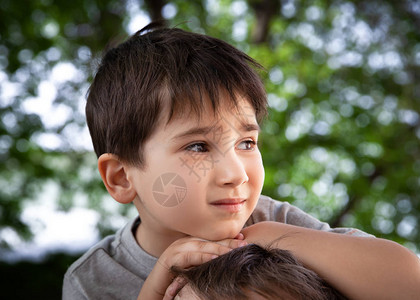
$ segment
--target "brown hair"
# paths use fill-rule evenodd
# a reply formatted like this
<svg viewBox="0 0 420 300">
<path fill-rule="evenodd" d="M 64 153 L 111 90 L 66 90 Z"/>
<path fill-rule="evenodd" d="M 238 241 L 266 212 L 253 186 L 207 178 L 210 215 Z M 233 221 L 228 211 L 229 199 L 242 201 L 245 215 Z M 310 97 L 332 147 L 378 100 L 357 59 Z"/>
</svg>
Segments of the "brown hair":
<svg viewBox="0 0 420 300">
<path fill-rule="evenodd" d="M 257 294 L 268 299 L 309 299 L 316 300 L 347 299 L 330 286 L 314 272 L 306 268 L 287 250 L 264 248 L 254 243 L 240 248 L 237 248 L 204 264 L 185 270 L 172 267 L 171 271 L 176 276 L 181 276 L 185 278 L 197 295 L 207 300 L 222 299 L 250 299 L 249 292 Z"/>
<path fill-rule="evenodd" d="M 164 105 L 169 105 L 170 111 L 168 123 L 175 113 L 181 113 L 188 110 L 202 116 L 205 96 L 210 100 L 215 114 L 220 104 L 219 96 L 222 90 L 227 92 L 232 103 L 237 107 L 236 100 L 238 94 L 246 98 L 254 109 L 259 123 L 266 113 L 266 96 L 263 84 L 256 71 L 262 68 L 257 62 L 239 50 L 225 42 L 215 38 L 200 34 L 188 32 L 177 28 L 166 28 L 156 22 L 150 24 L 130 37 L 127 41 L 108 51 L 103 58 L 88 93 L 86 109 L 87 122 L 97 157 L 104 153 L 114 153 L 122 160 L 140 166 L 144 166 L 142 147 L 157 127 L 157 122 Z"/>
</svg>

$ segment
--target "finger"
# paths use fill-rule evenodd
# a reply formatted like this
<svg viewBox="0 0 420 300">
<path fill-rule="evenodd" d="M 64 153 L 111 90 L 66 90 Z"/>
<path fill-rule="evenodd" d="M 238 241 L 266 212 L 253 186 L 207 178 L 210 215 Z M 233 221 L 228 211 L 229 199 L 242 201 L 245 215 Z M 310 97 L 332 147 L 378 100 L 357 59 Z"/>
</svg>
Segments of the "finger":
<svg viewBox="0 0 420 300">
<path fill-rule="evenodd" d="M 172 300 L 185 285 L 187 282 L 184 278 L 177 276 L 168 287 L 163 298 L 163 300 Z"/>
<path fill-rule="evenodd" d="M 239 232 L 241 233 L 238 233 L 236 237 L 233 239 L 244 240 L 245 237 L 244 237 L 243 233 Z"/>
<path fill-rule="evenodd" d="M 209 242 L 211 241 L 196 241 L 196 245 L 199 247 L 199 251 L 204 252 L 212 253 L 220 255 L 228 252 L 233 249 L 247 245 L 247 243 L 245 240 L 235 239 L 224 239 L 224 240 Z"/>
<path fill-rule="evenodd" d="M 172 265 L 182 268 L 188 268 L 194 266 L 200 265 L 220 256 L 216 254 L 205 253 L 201 252 L 183 252 L 185 253 L 180 253 L 174 257 L 174 264 Z"/>
<path fill-rule="evenodd" d="M 189 251 L 194 252 L 200 252 L 218 255 L 222 255 L 236 248 L 241 247 L 247 245 L 247 243 L 245 240 L 229 239 L 217 241 L 214 242 L 197 240 L 196 240 L 183 244 L 179 249 L 179 251 L 185 252 Z"/>
<path fill-rule="evenodd" d="M 193 240 L 187 240 L 183 243 L 176 246 L 176 251 L 180 253 L 193 252 L 199 252 L 211 254 L 222 255 L 237 247 L 229 247 L 229 241 L 225 240 L 218 242 L 214 242 L 202 240 L 195 239 Z"/>
<path fill-rule="evenodd" d="M 194 239 L 187 239 L 180 243 L 171 245 L 171 251 L 165 251 L 164 255 L 162 255 L 158 261 L 162 266 L 164 268 L 168 270 L 172 266 L 177 266 L 183 268 L 201 264 L 210 260 L 211 259 L 227 253 L 235 248 L 246 245 L 246 241 L 240 240 L 228 239 L 216 242 L 205 241 Z"/>
<path fill-rule="evenodd" d="M 242 247 L 248 244 L 245 240 L 235 239 L 224 239 L 226 240 L 217 241 L 218 244 L 222 245 L 231 249 L 236 249 L 234 248 Z"/>
</svg>

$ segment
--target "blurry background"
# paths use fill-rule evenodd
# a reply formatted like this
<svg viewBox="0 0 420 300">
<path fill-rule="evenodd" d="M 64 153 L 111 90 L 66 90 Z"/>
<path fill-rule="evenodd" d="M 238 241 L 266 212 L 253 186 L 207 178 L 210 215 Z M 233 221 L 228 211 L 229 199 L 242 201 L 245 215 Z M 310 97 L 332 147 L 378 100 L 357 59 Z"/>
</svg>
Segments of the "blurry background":
<svg viewBox="0 0 420 300">
<path fill-rule="evenodd" d="M 420 254 L 419 216 L 420 212 L 420 0 L 382 0 L 360 1 L 330 0 L 173 0 L 96 0 L 0 0 L 0 284 L 4 298 L 60 298 L 62 277 L 69 264 L 101 237 L 116 230 L 135 214 L 132 205 L 119 205 L 107 195 L 99 177 L 84 117 L 85 95 L 103 49 L 110 42 L 120 42 L 153 19 L 165 18 L 169 25 L 214 36 L 228 41 L 262 63 L 266 70 L 262 75 L 266 84 L 271 114 L 264 124 L 261 144 L 266 172 L 264 193 L 281 200 L 290 202 L 334 226 L 351 226 L 400 243 Z"/>
</svg>

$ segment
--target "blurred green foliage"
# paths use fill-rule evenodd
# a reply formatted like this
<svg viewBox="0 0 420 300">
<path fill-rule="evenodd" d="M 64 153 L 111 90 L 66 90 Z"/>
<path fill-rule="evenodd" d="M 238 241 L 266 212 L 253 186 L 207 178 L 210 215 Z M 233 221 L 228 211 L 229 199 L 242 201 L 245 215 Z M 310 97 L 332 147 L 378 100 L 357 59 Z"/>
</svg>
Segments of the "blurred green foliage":
<svg viewBox="0 0 420 300">
<path fill-rule="evenodd" d="M 392 1 L 298 0 L 203 0 L 187 1 L 158 1 L 162 6 L 161 13 L 171 25 L 211 35 L 226 40 L 249 54 L 267 69 L 262 74 L 266 85 L 271 113 L 263 125 L 261 145 L 266 172 L 264 193 L 281 200 L 290 202 L 335 226 L 351 226 L 398 242 L 420 253 L 420 235 L 418 229 L 420 210 L 420 107 L 420 2 L 415 0 Z M 99 211 L 102 216 L 99 227 L 103 235 L 113 230 L 108 218 L 116 214 L 127 215 L 131 207 L 121 206 L 117 213 L 102 205 L 106 194 L 95 167 L 95 156 L 79 144 L 84 128 L 83 99 L 103 48 L 111 41 L 119 41 L 125 38 L 136 14 L 152 15 L 150 1 L 41 0 L 25 1 L 1 0 L 0 8 L 0 233 L 7 229 L 16 232 L 21 238 L 30 239 L 31 230 L 20 217 L 25 204 L 35 201 L 47 182 L 55 182 L 60 189 L 55 199 L 58 209 L 69 210 L 76 205 L 83 205 Z M 50 107 L 59 111 L 72 111 L 59 122 L 50 123 L 48 118 L 29 108 L 28 101 L 44 101 L 42 97 L 52 86 L 54 91 Z M 88 195 L 89 201 L 82 203 L 78 200 L 81 194 Z M 0 235 L 1 247 L 8 247 L 8 242 Z M 69 67 L 76 75 L 67 78 Z"/>
</svg>

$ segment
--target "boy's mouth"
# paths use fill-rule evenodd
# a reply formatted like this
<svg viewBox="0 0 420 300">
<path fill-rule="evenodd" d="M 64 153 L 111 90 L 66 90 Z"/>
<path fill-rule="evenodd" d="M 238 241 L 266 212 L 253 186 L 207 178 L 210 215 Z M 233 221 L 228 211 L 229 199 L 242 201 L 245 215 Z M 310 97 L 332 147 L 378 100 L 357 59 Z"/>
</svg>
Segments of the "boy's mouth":
<svg viewBox="0 0 420 300">
<path fill-rule="evenodd" d="M 239 212 L 246 201 L 246 199 L 242 198 L 227 198 L 226 199 L 222 199 L 209 203 L 213 206 L 231 213 Z"/>
</svg>

